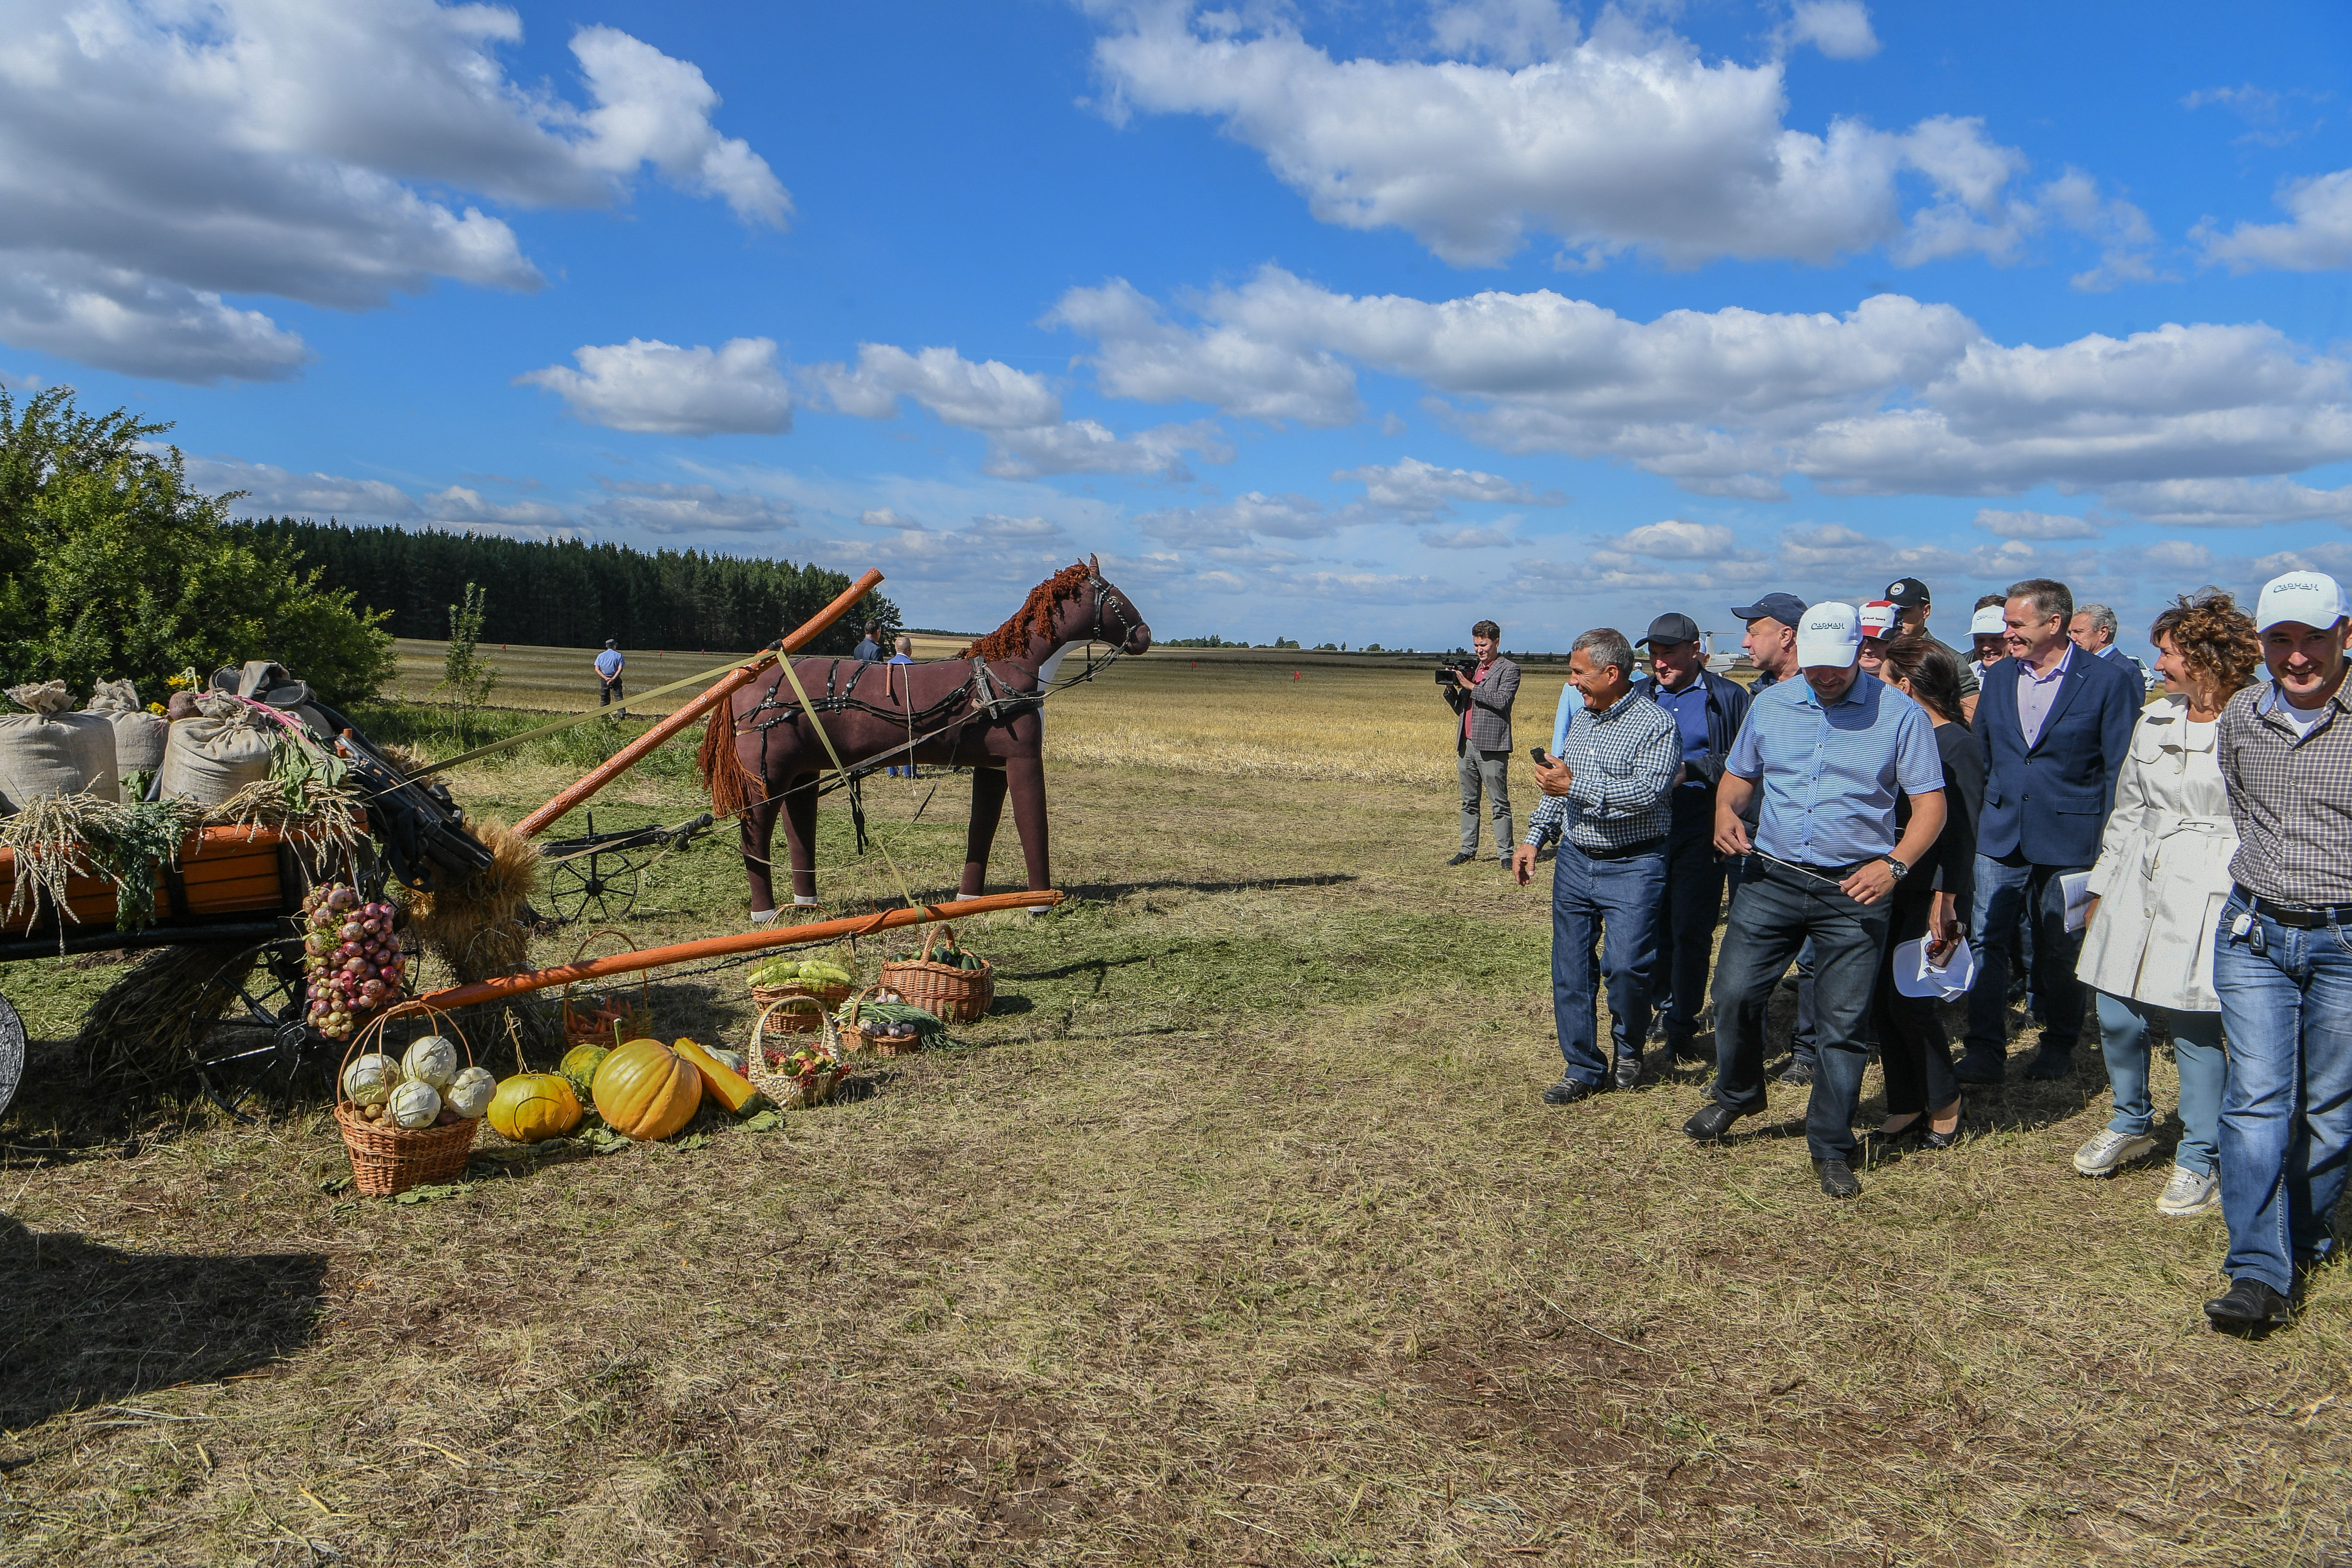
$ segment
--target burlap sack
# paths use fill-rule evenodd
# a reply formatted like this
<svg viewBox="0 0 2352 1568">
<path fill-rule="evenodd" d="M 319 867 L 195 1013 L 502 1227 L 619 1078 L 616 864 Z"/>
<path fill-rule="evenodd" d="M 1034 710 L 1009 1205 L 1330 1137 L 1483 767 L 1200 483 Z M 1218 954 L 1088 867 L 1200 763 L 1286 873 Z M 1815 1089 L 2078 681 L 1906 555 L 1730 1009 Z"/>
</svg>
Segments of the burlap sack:
<svg viewBox="0 0 2352 1568">
<path fill-rule="evenodd" d="M 272 762 L 270 721 L 234 697 L 206 694 L 198 700 L 199 716 L 172 722 L 160 777 L 159 796 L 186 798 L 206 807 L 222 805 L 247 784 L 268 777 Z"/>
<path fill-rule="evenodd" d="M 138 772 L 152 776 L 161 766 L 169 735 L 169 721 L 165 716 L 149 712 L 138 699 L 135 685 L 128 679 L 98 682 L 85 711 L 107 718 L 114 731 L 117 775 Z"/>
<path fill-rule="evenodd" d="M 72 695 L 62 680 L 10 688 L 7 695 L 30 712 L 0 713 L 0 814 L 11 814 L 32 800 L 47 795 L 86 792 L 109 801 L 120 800 L 112 726 L 102 716 L 72 712 Z"/>
</svg>

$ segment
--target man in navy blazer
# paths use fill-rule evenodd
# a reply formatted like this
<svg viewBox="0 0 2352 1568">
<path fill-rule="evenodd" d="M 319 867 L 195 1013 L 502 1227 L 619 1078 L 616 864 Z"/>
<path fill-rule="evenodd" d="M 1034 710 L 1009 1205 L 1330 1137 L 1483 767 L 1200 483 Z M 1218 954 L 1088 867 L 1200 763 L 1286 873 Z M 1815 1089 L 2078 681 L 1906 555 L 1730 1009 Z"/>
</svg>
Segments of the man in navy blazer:
<svg viewBox="0 0 2352 1568">
<path fill-rule="evenodd" d="M 1987 780 L 1979 828 L 1976 899 L 1969 934 L 1980 968 L 1970 994 L 1965 1052 L 1955 1071 L 1962 1083 L 1998 1084 L 2005 1067 L 2009 954 L 2002 935 L 2028 918 L 2033 937 L 2032 988 L 2045 1019 L 2042 1048 L 2027 1075 L 2037 1079 L 2069 1077 L 2084 1013 L 2084 992 L 2074 974 L 2082 934 L 2066 930 L 2063 876 L 2092 867 L 2146 693 L 2127 669 L 2081 650 L 2067 635 L 2074 606 L 2065 584 L 2034 578 L 2010 587 L 2003 611 L 2009 659 L 1988 668 L 1973 727 L 1986 759 Z"/>
</svg>

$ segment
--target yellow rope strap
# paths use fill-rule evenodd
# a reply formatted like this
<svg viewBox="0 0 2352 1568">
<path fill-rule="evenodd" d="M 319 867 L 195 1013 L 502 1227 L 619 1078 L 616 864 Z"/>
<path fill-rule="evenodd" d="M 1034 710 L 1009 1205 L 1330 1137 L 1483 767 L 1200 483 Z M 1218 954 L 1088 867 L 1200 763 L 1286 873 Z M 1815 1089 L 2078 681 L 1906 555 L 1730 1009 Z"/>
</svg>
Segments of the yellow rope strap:
<svg viewBox="0 0 2352 1568">
<path fill-rule="evenodd" d="M 847 783 L 847 769 L 799 679 L 792 657 L 779 658 L 779 665 L 793 686 L 803 710 L 811 722 L 833 763 L 836 776 Z M 882 853 L 908 908 L 918 907 L 909 887 L 884 842 L 877 836 L 873 842 Z"/>
</svg>

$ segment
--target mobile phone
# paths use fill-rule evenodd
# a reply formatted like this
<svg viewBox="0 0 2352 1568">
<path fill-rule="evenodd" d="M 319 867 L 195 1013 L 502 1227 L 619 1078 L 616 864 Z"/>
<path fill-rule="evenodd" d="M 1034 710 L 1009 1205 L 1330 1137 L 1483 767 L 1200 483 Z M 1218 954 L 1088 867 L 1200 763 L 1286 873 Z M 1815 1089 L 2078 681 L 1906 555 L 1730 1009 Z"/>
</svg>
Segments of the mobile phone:
<svg viewBox="0 0 2352 1568">
<path fill-rule="evenodd" d="M 1539 746 L 1529 747 L 1529 755 L 1533 763 L 1538 766 L 1550 766 L 1545 749 Z"/>
</svg>

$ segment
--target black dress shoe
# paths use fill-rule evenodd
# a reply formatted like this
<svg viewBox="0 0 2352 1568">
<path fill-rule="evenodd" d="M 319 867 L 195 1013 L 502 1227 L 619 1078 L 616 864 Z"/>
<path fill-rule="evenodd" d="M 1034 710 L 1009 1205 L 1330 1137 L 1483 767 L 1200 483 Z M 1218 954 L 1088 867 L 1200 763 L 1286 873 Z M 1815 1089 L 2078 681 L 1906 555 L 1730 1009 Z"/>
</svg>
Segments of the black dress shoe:
<svg viewBox="0 0 2352 1568">
<path fill-rule="evenodd" d="M 2031 1080 L 2049 1081 L 2073 1078 L 2074 1071 L 2072 1052 L 2052 1050 L 2046 1047 L 2040 1051 L 2025 1071 L 2025 1077 Z"/>
<path fill-rule="evenodd" d="M 1864 1142 L 1872 1152 L 1891 1152 L 1907 1145 L 1922 1142 L 1929 1130 L 1927 1117 L 1923 1114 L 1916 1116 L 1901 1127 L 1890 1131 L 1875 1128 L 1864 1135 Z"/>
<path fill-rule="evenodd" d="M 1618 1058 L 1613 1066 L 1613 1079 L 1616 1088 L 1622 1090 L 1630 1090 L 1639 1087 L 1643 1078 L 1643 1060 L 1638 1057 Z"/>
<path fill-rule="evenodd" d="M 1848 1163 L 1842 1160 L 1814 1159 L 1812 1164 L 1822 1192 L 1832 1198 L 1843 1199 L 1858 1196 L 1863 1188 Z"/>
<path fill-rule="evenodd" d="M 1590 1084 L 1564 1076 L 1559 1079 L 1542 1089 L 1541 1097 L 1546 1105 L 1565 1106 L 1599 1093 L 1601 1085 Z"/>
<path fill-rule="evenodd" d="M 2290 1304 L 2287 1298 L 2263 1281 L 2249 1276 L 2234 1279 L 2226 1294 L 2204 1303 L 2204 1310 L 2215 1330 L 2241 1331 L 2259 1328 L 2288 1315 Z"/>
<path fill-rule="evenodd" d="M 1999 1086 L 2004 1079 L 2006 1064 L 2005 1059 L 1987 1053 L 1967 1052 L 1954 1067 L 1954 1077 L 1960 1084 L 1979 1087 Z"/>
<path fill-rule="evenodd" d="M 1667 1046 L 1673 1060 L 1679 1062 L 1712 1062 L 1713 1053 L 1699 1047 L 1693 1037 L 1678 1037 L 1669 1033 Z"/>
<path fill-rule="evenodd" d="M 1961 1127 L 1957 1124 L 1948 1131 L 1938 1131 L 1933 1129 L 1923 1116 L 1918 1125 L 1924 1129 L 1918 1139 L 1918 1146 L 1925 1151 L 1940 1151 L 1953 1148 L 1961 1139 Z"/>
<path fill-rule="evenodd" d="M 1813 1084 L 1815 1077 L 1814 1064 L 1800 1061 L 1793 1062 L 1779 1075 L 1779 1081 L 1785 1084 L 1801 1087 Z"/>
<path fill-rule="evenodd" d="M 1685 1133 L 1696 1142 L 1709 1142 L 1720 1141 L 1742 1113 L 1711 1100 L 1686 1121 L 1684 1128 Z"/>
<path fill-rule="evenodd" d="M 1457 867 L 1473 861 L 1475 858 L 1475 854 L 1470 852 L 1458 852 L 1448 859 L 1445 863 L 1448 867 Z"/>
</svg>

